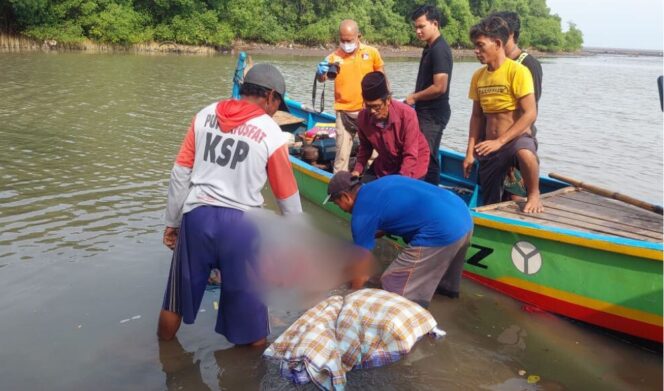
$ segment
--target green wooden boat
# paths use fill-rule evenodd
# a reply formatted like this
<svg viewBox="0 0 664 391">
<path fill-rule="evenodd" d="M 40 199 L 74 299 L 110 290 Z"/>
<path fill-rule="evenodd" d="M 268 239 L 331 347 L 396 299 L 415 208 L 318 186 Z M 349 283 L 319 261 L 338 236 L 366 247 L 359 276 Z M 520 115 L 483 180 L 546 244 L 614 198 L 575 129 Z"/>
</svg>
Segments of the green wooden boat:
<svg viewBox="0 0 664 391">
<path fill-rule="evenodd" d="M 463 155 L 452 150 L 440 149 L 441 185 L 455 191 L 467 204 L 474 219 L 475 229 L 464 272 L 464 276 L 538 308 L 622 333 L 662 343 L 662 269 L 663 263 L 662 218 L 659 214 L 591 193 L 550 178 L 541 177 L 540 187 L 546 212 L 538 215 L 522 214 L 517 203 L 509 202 L 484 206 L 479 205 L 480 191 L 474 171 L 470 179 L 463 178 Z M 350 217 L 331 203 L 322 206 L 331 173 L 292 155 L 291 161 L 301 196 L 346 219 Z M 313 127 L 320 123 L 332 123 L 336 120 L 332 114 L 318 112 L 298 102 L 286 98 L 291 115 L 282 115 L 278 121 L 285 131 L 296 132 Z M 242 77 L 246 55 L 241 53 L 236 71 L 234 94 Z"/>
</svg>

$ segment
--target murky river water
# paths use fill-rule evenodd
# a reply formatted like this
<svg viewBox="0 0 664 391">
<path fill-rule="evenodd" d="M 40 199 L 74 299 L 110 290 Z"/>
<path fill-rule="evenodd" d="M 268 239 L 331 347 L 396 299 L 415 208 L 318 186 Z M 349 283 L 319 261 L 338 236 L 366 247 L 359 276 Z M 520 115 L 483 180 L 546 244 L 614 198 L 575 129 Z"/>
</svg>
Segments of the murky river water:
<svg viewBox="0 0 664 391">
<path fill-rule="evenodd" d="M 158 344 L 154 332 L 170 260 L 169 251 L 161 245 L 162 216 L 170 167 L 191 116 L 201 107 L 229 94 L 235 58 L 36 53 L 32 54 L 0 54 L 0 135 L 3 147 L 0 168 L 0 390 L 167 389 L 288 389 L 292 386 L 279 378 L 277 368 L 259 359 L 260 351 L 233 348 L 212 330 L 215 317 L 212 292 L 207 293 L 196 325 L 183 327 L 176 342 Z M 551 315 L 524 311 L 521 304 L 465 280 L 459 301 L 436 297 L 430 310 L 449 335 L 441 341 L 421 340 L 408 358 L 390 367 L 350 373 L 348 389 L 478 389 L 501 390 L 540 389 L 662 389 L 662 354 Z M 544 90 L 538 123 L 543 172 L 557 171 L 658 203 L 662 202 L 662 120 L 655 81 L 662 68 L 662 58 L 596 57 L 544 60 Z M 465 147 L 470 104 L 466 97 L 468 80 L 477 63 L 456 63 L 451 87 L 453 115 L 442 143 L 459 151 Z M 284 71 L 292 98 L 310 103 L 312 74 L 317 58 L 269 58 Z M 398 97 L 411 90 L 418 62 L 387 59 L 386 68 Z M 348 226 L 305 202 L 306 211 L 341 236 L 348 235 Z M 275 313 L 272 338 L 276 338 L 294 319 L 295 314 Z M 539 375 L 538 384 L 527 384 L 527 375 Z"/>
</svg>

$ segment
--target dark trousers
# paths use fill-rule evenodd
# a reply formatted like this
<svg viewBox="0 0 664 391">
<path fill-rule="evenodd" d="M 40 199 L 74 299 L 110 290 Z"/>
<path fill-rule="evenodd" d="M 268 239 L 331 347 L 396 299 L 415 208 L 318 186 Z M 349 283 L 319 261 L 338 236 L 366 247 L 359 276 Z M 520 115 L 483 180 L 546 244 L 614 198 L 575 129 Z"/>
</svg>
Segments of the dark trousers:
<svg viewBox="0 0 664 391">
<path fill-rule="evenodd" d="M 445 128 L 449 120 L 450 116 L 449 109 L 445 110 L 418 110 L 416 111 L 421 132 L 423 133 L 429 145 L 430 151 L 430 159 L 427 173 L 424 179 L 427 182 L 436 185 L 440 184 L 440 166 L 439 151 L 441 139 Z"/>
<path fill-rule="evenodd" d="M 516 157 L 519 150 L 526 149 L 531 151 L 537 157 L 537 140 L 529 134 L 524 134 L 506 144 L 498 150 L 486 156 L 479 157 L 479 183 L 483 201 L 483 205 L 497 203 L 502 201 L 504 186 L 504 180 L 509 168 L 515 164 Z"/>
</svg>

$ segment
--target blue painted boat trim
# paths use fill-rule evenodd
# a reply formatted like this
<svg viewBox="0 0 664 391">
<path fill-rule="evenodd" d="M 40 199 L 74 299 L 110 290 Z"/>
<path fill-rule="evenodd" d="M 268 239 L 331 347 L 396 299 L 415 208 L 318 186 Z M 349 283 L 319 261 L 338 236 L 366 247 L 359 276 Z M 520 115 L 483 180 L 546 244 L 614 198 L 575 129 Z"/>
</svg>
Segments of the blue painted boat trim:
<svg viewBox="0 0 664 391">
<path fill-rule="evenodd" d="M 289 157 L 292 164 L 294 164 L 301 167 L 306 170 L 328 178 L 332 178 L 332 174 L 326 171 L 313 166 L 291 155 Z"/>
<path fill-rule="evenodd" d="M 542 231 L 560 234 L 587 239 L 607 242 L 620 245 L 649 249 L 660 251 L 664 250 L 662 243 L 655 243 L 625 238 L 621 238 L 605 235 L 589 233 L 562 228 L 541 225 L 534 223 L 517 220 L 474 211 L 471 210 L 471 216 L 477 217 L 515 226 L 537 229 Z"/>
</svg>

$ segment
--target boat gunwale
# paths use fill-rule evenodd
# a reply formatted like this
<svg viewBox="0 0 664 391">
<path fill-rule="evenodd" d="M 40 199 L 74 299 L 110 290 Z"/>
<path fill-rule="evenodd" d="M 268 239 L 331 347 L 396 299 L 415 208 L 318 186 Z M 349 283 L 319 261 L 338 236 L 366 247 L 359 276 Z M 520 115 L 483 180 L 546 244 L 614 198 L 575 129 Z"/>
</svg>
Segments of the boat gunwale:
<svg viewBox="0 0 664 391">
<path fill-rule="evenodd" d="M 515 219 L 495 216 L 474 210 L 475 208 L 469 205 L 469 209 L 474 222 L 477 225 L 508 232 L 518 231 L 523 234 L 572 245 L 639 257 L 660 262 L 664 261 L 662 254 L 664 247 L 662 243 L 657 243 L 641 240 L 631 239 L 542 225 Z M 284 101 L 288 107 L 302 112 L 307 116 L 303 118 L 308 129 L 313 125 L 314 117 L 319 117 L 328 121 L 335 121 L 336 117 L 330 113 L 318 111 L 288 97 L 284 95 Z M 289 154 L 289 160 L 299 166 L 299 171 L 315 179 L 328 183 L 333 174 L 313 166 L 294 156 Z M 446 154 L 452 158 L 462 158 L 462 154 L 454 150 L 441 148 L 438 153 L 443 158 Z M 567 184 L 556 179 L 540 176 L 540 182 L 544 181 L 549 184 Z M 238 69 L 245 60 L 241 55 L 238 59 Z M 234 80 L 234 85 L 239 83 L 239 80 Z M 238 95 L 234 89 L 234 96 Z"/>
<path fill-rule="evenodd" d="M 514 232 L 515 228 L 523 234 L 563 243 L 639 257 L 662 262 L 662 253 L 664 246 L 660 243 L 617 237 L 543 225 L 489 214 L 469 209 L 476 225 L 482 226 L 508 232 Z M 329 182 L 332 174 L 309 164 L 296 157 L 291 155 L 290 160 L 301 168 L 299 171 L 316 179 L 321 180 L 325 183 Z M 447 152 L 445 149 L 440 152 Z"/>
</svg>

